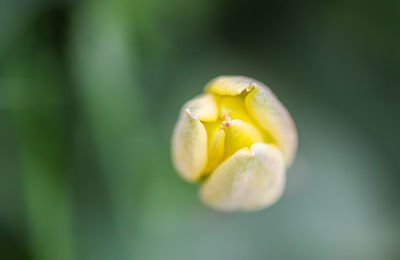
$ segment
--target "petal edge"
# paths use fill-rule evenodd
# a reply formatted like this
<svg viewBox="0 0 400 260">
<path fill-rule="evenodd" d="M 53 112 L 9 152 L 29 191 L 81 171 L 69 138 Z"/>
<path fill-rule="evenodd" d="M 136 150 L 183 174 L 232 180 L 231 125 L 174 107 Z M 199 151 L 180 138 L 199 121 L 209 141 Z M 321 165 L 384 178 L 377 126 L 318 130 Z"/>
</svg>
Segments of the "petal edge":
<svg viewBox="0 0 400 260">
<path fill-rule="evenodd" d="M 246 96 L 245 101 L 246 106 L 250 115 L 257 121 L 260 126 L 274 138 L 277 145 L 281 150 L 284 158 L 286 167 L 291 165 L 296 153 L 298 143 L 297 130 L 294 122 L 289 113 L 270 89 L 261 84 L 255 88 Z"/>
<path fill-rule="evenodd" d="M 200 191 L 200 196 L 203 202 L 209 206 L 216 209 L 226 211 L 232 211 L 236 210 L 249 211 L 261 209 L 274 204 L 282 195 L 285 184 L 285 173 L 283 161 L 281 153 L 275 146 L 262 143 L 256 143 L 251 146 L 251 151 L 248 147 L 240 150 L 218 167 L 205 182 Z"/>
<path fill-rule="evenodd" d="M 189 109 L 184 110 L 186 111 L 182 111 L 175 128 L 173 132 L 172 145 L 172 157 L 173 163 L 179 174 L 186 180 L 190 182 L 195 182 L 201 175 L 203 169 L 207 162 L 207 134 L 204 126 L 196 116 L 191 113 Z"/>
</svg>

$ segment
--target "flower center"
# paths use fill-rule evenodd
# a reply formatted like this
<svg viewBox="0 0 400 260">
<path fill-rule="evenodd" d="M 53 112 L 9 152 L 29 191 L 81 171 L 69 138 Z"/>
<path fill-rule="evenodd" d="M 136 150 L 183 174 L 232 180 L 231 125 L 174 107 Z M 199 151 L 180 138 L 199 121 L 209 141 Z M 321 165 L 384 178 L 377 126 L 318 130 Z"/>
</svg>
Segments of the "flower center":
<svg viewBox="0 0 400 260">
<path fill-rule="evenodd" d="M 226 128 L 224 127 L 228 127 L 232 124 L 231 120 L 231 117 L 229 113 L 227 114 L 223 113 L 222 115 L 221 113 L 221 117 L 223 120 L 221 123 L 221 128 L 222 130 Z"/>
<path fill-rule="evenodd" d="M 223 161 L 231 156 L 239 150 L 245 147 L 249 147 L 256 142 L 265 142 L 266 140 L 262 131 L 260 131 L 254 121 L 248 113 L 244 103 L 244 96 L 219 96 L 219 105 L 218 107 L 220 115 L 217 120 L 217 122 L 204 123 L 207 132 L 208 148 L 208 162 L 204 172 L 211 172 Z"/>
</svg>

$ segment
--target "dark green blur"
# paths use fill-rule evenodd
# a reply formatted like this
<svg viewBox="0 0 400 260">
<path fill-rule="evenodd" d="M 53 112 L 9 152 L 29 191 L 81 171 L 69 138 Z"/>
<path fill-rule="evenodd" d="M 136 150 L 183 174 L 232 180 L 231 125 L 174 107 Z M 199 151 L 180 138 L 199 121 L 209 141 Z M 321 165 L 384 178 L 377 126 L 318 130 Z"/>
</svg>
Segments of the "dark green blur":
<svg viewBox="0 0 400 260">
<path fill-rule="evenodd" d="M 0 259 L 70 260 L 181 259 L 269 259 L 273 260 L 400 259 L 400 152 L 400 2 L 394 0 L 368 1 L 323 1 L 141 0 L 85 1 L 51 0 L 0 0 Z M 287 187 L 283 198 L 273 207 L 254 213 L 220 213 L 204 207 L 197 197 L 198 187 L 184 182 L 174 171 L 170 158 L 170 137 L 180 109 L 187 100 L 200 93 L 208 80 L 220 75 L 243 75 L 255 78 L 269 86 L 292 114 L 299 130 L 299 152 L 294 164 L 287 174 Z"/>
</svg>

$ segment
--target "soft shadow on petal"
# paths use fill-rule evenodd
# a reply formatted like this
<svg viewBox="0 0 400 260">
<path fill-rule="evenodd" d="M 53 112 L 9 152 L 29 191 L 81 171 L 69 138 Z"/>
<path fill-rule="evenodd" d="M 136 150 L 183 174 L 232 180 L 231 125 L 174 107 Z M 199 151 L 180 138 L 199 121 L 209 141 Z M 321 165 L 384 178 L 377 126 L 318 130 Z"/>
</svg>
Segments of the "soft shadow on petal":
<svg viewBox="0 0 400 260">
<path fill-rule="evenodd" d="M 172 157 L 174 165 L 181 176 L 187 181 L 192 182 L 198 180 L 207 162 L 207 133 L 204 126 L 196 116 L 192 114 L 190 110 L 188 109 L 182 111 L 179 119 L 173 133 L 172 144 Z"/>
<path fill-rule="evenodd" d="M 231 157 L 220 165 L 210 176 L 203 185 L 200 191 L 200 196 L 204 203 L 216 209 L 228 211 L 241 210 L 246 211 L 262 209 L 275 203 L 281 197 L 285 184 L 285 174 L 284 165 L 281 153 L 275 146 L 262 143 L 255 143 L 249 148 L 244 148 L 238 151 Z"/>
<path fill-rule="evenodd" d="M 286 167 L 290 166 L 296 154 L 298 142 L 297 131 L 294 123 L 289 113 L 272 92 L 265 86 L 258 84 L 256 88 L 255 88 L 246 96 L 245 101 L 246 106 L 250 114 L 259 124 L 259 125 L 271 135 L 282 152 Z"/>
</svg>

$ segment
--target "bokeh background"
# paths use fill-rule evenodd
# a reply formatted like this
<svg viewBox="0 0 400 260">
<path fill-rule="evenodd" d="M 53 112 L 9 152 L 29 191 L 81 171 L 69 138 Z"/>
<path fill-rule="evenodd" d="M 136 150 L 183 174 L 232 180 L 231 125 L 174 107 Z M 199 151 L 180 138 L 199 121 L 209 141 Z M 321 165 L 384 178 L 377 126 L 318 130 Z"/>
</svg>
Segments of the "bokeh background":
<svg viewBox="0 0 400 260">
<path fill-rule="evenodd" d="M 0 0 L 0 259 L 72 260 L 141 259 L 388 259 L 400 259 L 400 160 L 399 156 L 400 134 L 400 2 L 395 0 L 323 1 L 149 0 L 78 1 L 58 0 Z M 170 137 L 182 103 L 200 93 L 207 81 L 222 74 L 251 76 L 269 85 L 295 118 L 299 132 L 299 154 L 288 174 L 287 189 L 282 199 L 272 207 L 256 213 L 220 213 L 204 207 L 197 198 L 198 187 L 186 183 L 177 176 L 170 161 Z"/>
</svg>

